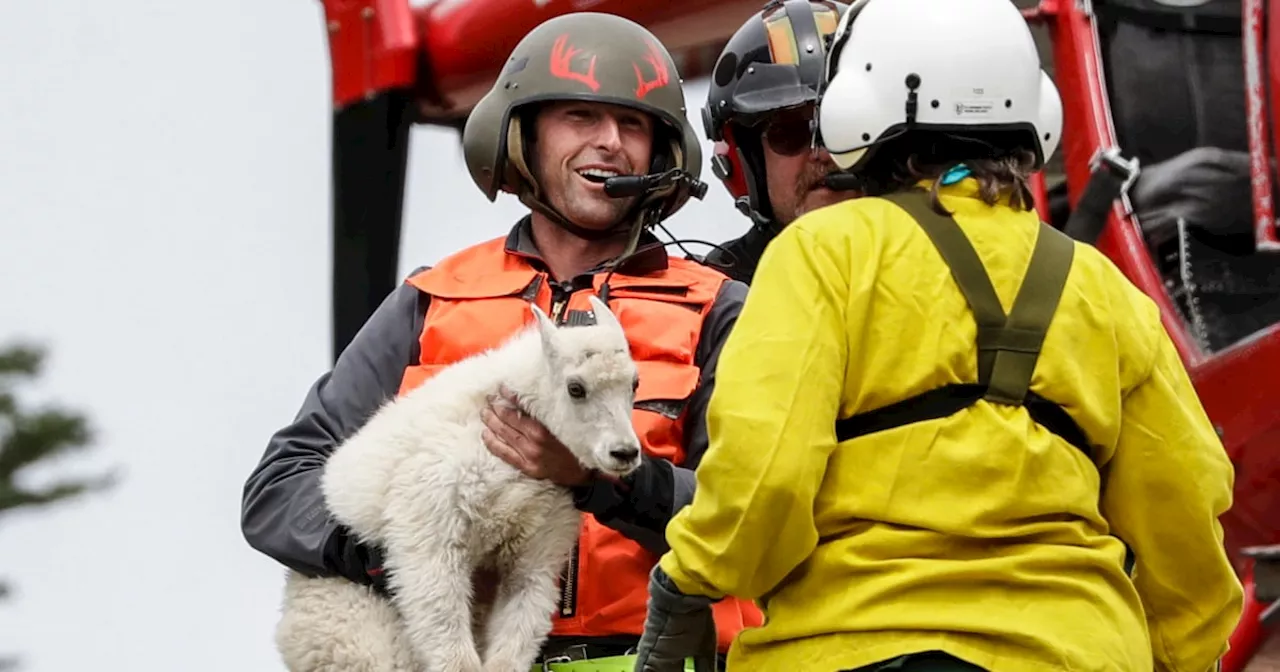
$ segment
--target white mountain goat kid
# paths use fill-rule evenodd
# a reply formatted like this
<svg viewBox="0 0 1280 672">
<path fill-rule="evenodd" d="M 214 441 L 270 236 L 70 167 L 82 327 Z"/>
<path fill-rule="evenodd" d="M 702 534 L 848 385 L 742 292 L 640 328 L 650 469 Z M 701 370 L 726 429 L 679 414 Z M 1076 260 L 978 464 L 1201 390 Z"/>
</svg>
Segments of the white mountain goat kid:
<svg viewBox="0 0 1280 672">
<path fill-rule="evenodd" d="M 481 408 L 504 385 L 519 398 L 521 410 L 545 425 L 586 467 L 622 477 L 640 464 L 640 445 L 631 420 L 638 374 L 620 323 L 604 303 L 591 296 L 596 325 L 559 328 L 535 305 L 536 323 L 498 348 L 452 364 L 406 395 L 390 401 L 328 458 L 321 485 L 331 514 L 361 540 L 382 546 L 394 603 L 343 578 L 310 578 L 290 571 L 276 642 L 288 669 L 294 672 L 518 672 L 528 672 L 549 632 L 557 596 L 559 575 L 574 545 L 581 520 L 567 488 L 527 477 L 492 455 L 482 443 Z M 472 573 L 481 568 L 495 569 L 501 580 L 487 618 L 472 611 Z"/>
</svg>

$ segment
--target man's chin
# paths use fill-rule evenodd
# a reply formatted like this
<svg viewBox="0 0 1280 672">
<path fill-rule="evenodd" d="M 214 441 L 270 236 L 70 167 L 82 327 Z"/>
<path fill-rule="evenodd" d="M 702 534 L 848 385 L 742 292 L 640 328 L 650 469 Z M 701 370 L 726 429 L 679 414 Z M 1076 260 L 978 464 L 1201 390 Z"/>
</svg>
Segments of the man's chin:
<svg viewBox="0 0 1280 672">
<path fill-rule="evenodd" d="M 596 231 L 604 231 L 617 227 L 620 223 L 623 214 L 611 210 L 607 212 L 594 211 L 588 212 L 572 212 L 566 213 L 567 219 L 581 228 Z"/>
</svg>

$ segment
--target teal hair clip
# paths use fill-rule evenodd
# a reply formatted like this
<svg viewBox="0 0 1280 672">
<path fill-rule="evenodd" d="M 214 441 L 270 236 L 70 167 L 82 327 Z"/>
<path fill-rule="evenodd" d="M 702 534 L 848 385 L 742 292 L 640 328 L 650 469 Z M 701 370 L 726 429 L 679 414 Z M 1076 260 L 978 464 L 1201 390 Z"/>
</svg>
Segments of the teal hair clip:
<svg viewBox="0 0 1280 672">
<path fill-rule="evenodd" d="M 968 177 L 972 174 L 969 168 L 963 164 L 958 164 L 950 169 L 941 176 L 940 181 L 943 186 L 950 186 Z"/>
</svg>

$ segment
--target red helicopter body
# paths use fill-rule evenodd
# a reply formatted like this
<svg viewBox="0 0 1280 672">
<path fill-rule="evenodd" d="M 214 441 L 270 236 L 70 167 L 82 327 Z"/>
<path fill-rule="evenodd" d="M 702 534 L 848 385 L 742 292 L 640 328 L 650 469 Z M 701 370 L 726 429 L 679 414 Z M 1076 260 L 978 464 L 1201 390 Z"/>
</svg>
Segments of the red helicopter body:
<svg viewBox="0 0 1280 672">
<path fill-rule="evenodd" d="M 1264 0 L 1208 0 L 1193 8 L 1166 0 L 1045 0 L 1022 10 L 1026 19 L 1048 35 L 1065 115 L 1061 150 L 1065 181 L 1050 188 L 1042 174 L 1034 182 L 1041 217 L 1099 248 L 1155 302 L 1237 469 L 1235 504 L 1224 520 L 1228 548 L 1246 584 L 1247 606 L 1222 669 L 1243 671 L 1271 633 L 1270 607 L 1280 604 L 1280 487 L 1280 245 L 1275 216 L 1277 135 L 1274 122 L 1280 110 L 1280 4 Z M 323 0 L 330 47 L 334 117 L 334 354 L 338 353 L 395 283 L 409 126 L 417 123 L 461 127 L 470 109 L 491 84 L 508 53 L 531 28 L 551 17 L 576 10 L 620 14 L 650 28 L 671 50 L 686 81 L 708 75 L 722 46 L 742 22 L 762 7 L 762 0 L 440 0 L 415 8 L 406 0 Z M 1156 96 L 1146 98 L 1130 83 L 1181 77 L 1205 64 L 1183 60 L 1188 53 L 1211 54 L 1213 71 L 1188 87 L 1193 121 L 1180 121 L 1178 106 Z"/>
</svg>

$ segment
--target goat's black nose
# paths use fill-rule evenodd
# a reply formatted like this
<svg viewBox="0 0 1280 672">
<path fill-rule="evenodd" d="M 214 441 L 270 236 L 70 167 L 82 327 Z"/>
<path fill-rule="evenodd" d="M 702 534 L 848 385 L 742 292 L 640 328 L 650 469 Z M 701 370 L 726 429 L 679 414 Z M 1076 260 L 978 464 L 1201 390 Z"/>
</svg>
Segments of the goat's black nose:
<svg viewBox="0 0 1280 672">
<path fill-rule="evenodd" d="M 619 461 L 624 462 L 628 462 L 635 459 L 639 453 L 638 448 L 631 446 L 622 446 L 610 450 L 610 456 Z"/>
</svg>

